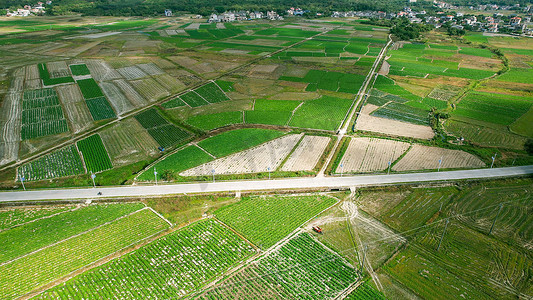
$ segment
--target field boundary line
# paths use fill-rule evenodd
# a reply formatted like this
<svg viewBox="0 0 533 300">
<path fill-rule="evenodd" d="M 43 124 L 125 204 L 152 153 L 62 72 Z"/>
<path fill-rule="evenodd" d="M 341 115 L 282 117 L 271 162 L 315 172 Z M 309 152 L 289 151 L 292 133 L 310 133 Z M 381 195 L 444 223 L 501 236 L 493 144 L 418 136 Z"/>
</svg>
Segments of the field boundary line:
<svg viewBox="0 0 533 300">
<path fill-rule="evenodd" d="M 345 289 L 338 294 L 334 299 L 335 300 L 341 300 L 346 298 L 347 297 L 361 285 L 365 282 L 364 281 L 360 279 L 354 282 Z"/>
<path fill-rule="evenodd" d="M 170 225 L 172 228 L 173 226 L 173 224 L 167 219 L 159 213 L 152 208 L 153 207 L 146 206 L 146 208 L 153 212 L 155 214 Z"/>
<path fill-rule="evenodd" d="M 143 208 L 138 210 L 119 217 L 119 218 L 112 220 L 87 230 L 71 236 L 62 240 L 53 243 L 45 246 L 36 250 L 13 259 L 2 263 L 0 263 L 0 267 L 7 265 L 16 261 L 22 258 L 24 258 L 39 252 L 46 249 L 67 241 L 71 239 L 85 234 L 93 231 L 99 228 L 110 224 L 114 222 L 134 214 L 146 209 L 149 207 L 145 207 Z"/>
<path fill-rule="evenodd" d="M 153 162 L 147 166 L 134 177 L 134 182 L 137 181 L 137 178 L 154 166 L 158 163 L 164 160 L 170 156 L 186 148 L 187 147 L 192 146 L 192 143 L 188 143 L 171 151 L 157 159 Z"/>
<path fill-rule="evenodd" d="M 302 101 L 291 113 L 291 117 L 289 119 L 286 123 L 285 126 L 289 126 L 290 122 L 291 122 L 296 111 L 303 105 L 305 101 Z M 255 99 L 254 102 L 255 104 Z"/>
<path fill-rule="evenodd" d="M 20 297 L 21 300 L 30 299 L 50 289 L 75 277 L 107 263 L 117 258 L 119 258 L 144 246 L 183 227 L 174 229 L 172 228 L 163 229 L 149 236 L 134 242 L 93 262 L 79 268 L 62 277 L 37 288 L 30 292 Z M 147 209 L 144 208 L 140 210 Z"/>
<path fill-rule="evenodd" d="M 218 158 L 200 146 L 196 143 L 195 142 L 191 142 L 191 146 L 192 145 L 198 148 L 213 158 L 213 159 L 217 159 Z"/>
<path fill-rule="evenodd" d="M 256 251 L 257 250 L 262 251 L 259 247 L 250 241 L 240 233 L 236 230 L 219 219 L 214 215 L 212 215 L 208 217 L 211 218 L 230 230 L 254 247 Z"/>
<path fill-rule="evenodd" d="M 229 100 L 233 100 L 234 99 L 230 99 L 232 98 L 228 96 L 225 91 L 221 88 L 220 87 L 216 82 L 215 80 L 211 80 L 211 82 L 215 84 L 218 88 Z M 255 98 L 254 101 L 255 103 Z"/>
<path fill-rule="evenodd" d="M 26 225 L 40 220 L 49 218 L 65 213 L 74 211 L 79 209 L 83 206 L 79 205 L 77 205 L 74 209 L 62 211 L 63 212 L 58 212 L 51 215 L 46 216 L 42 217 L 32 220 L 19 224 L 13 226 L 5 229 L 1 230 L 0 231 L 1 232 L 7 231 L 15 228 L 18 227 Z"/>
</svg>

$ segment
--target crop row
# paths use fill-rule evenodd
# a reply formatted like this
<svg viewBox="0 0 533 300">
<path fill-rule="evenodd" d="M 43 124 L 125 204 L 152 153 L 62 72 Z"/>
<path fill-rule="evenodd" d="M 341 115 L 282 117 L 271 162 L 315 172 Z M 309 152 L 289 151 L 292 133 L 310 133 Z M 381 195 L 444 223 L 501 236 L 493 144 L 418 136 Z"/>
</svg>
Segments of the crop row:
<svg viewBox="0 0 533 300">
<path fill-rule="evenodd" d="M 19 177 L 23 177 L 27 180 L 40 180 L 81 174 L 85 172 L 79 153 L 74 146 L 68 146 L 25 164 L 21 166 L 18 170 Z"/>
<path fill-rule="evenodd" d="M 117 117 L 114 111 L 105 97 L 99 97 L 87 100 L 86 101 L 87 106 L 90 112 L 92 117 L 95 121 L 113 118 Z"/>
<path fill-rule="evenodd" d="M 335 199 L 323 196 L 307 196 L 289 197 L 276 196 L 267 198 L 257 197 L 246 198 L 235 204 L 221 208 L 215 212 L 215 215 L 224 222 L 243 234 L 253 243 L 264 249 L 269 248 L 306 221 L 323 210 L 336 203 Z"/>
<path fill-rule="evenodd" d="M 254 251 L 252 247 L 234 233 L 214 220 L 202 220 L 163 237 L 129 254 L 83 274 L 48 292 L 43 298 L 77 298 L 82 297 L 116 299 L 166 299 L 183 297 L 212 280 L 251 255 Z"/>
<path fill-rule="evenodd" d="M 65 240 L 7 264 L 0 266 L 0 293 L 3 297 L 11 299 L 19 297 L 35 289 L 65 276 L 72 272 L 107 256 L 161 231 L 168 228 L 168 224 L 148 209 L 144 209 L 138 212 L 81 234 Z"/>
<path fill-rule="evenodd" d="M 61 133 L 69 131 L 66 119 L 61 119 L 59 120 L 55 120 L 37 123 L 27 124 L 23 124 L 21 128 L 21 139 L 24 140 L 36 138 L 44 136 L 52 135 Z"/>
<path fill-rule="evenodd" d="M 188 138 L 191 135 L 189 133 L 170 123 L 160 115 L 160 113 L 155 109 L 151 109 L 134 116 L 137 120 L 159 144 L 163 147 L 169 147 L 175 145 L 184 140 Z"/>
<path fill-rule="evenodd" d="M 100 137 L 97 133 L 87 138 L 77 142 L 77 146 L 80 151 L 81 152 L 88 172 L 98 172 L 103 171 L 109 169 L 113 167 L 111 161 L 103 143 Z"/>
<path fill-rule="evenodd" d="M 71 76 L 55 78 L 50 78 L 50 75 L 48 69 L 46 65 L 41 63 L 42 64 L 38 64 L 39 75 L 43 82 L 43 85 L 48 86 L 65 83 L 70 83 L 75 81 Z"/>
</svg>

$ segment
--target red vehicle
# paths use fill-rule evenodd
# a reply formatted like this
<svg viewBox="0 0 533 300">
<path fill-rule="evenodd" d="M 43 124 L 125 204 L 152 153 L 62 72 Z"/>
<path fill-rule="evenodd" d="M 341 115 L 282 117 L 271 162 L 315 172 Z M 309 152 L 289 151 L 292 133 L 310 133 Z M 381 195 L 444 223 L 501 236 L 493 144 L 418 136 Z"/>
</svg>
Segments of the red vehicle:
<svg viewBox="0 0 533 300">
<path fill-rule="evenodd" d="M 312 229 L 316 232 L 320 234 L 322 234 L 322 230 L 321 228 L 317 226 L 313 226 Z"/>
</svg>

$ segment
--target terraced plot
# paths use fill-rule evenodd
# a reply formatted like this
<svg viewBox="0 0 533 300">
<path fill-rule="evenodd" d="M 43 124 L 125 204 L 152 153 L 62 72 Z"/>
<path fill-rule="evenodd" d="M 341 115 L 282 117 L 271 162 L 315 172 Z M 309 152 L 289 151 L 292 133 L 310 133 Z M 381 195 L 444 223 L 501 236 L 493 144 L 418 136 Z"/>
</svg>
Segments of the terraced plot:
<svg viewBox="0 0 533 300">
<path fill-rule="evenodd" d="M 44 248 L 25 257 L 0 266 L 0 293 L 9 298 L 15 298 L 23 295 L 39 287 L 65 276 L 78 269 L 105 257 L 115 252 L 138 242 L 168 228 L 168 224 L 148 209 L 144 209 L 140 211 L 87 231 L 82 234 L 64 240 L 47 248 Z"/>
<path fill-rule="evenodd" d="M 311 218 L 336 203 L 337 199 L 325 196 L 317 195 L 303 195 L 299 196 L 282 196 L 260 197 L 249 197 L 243 198 L 240 202 L 227 206 L 215 211 L 215 216 L 225 223 L 241 233 L 249 240 L 256 245 L 263 249 L 268 249 Z"/>
<path fill-rule="evenodd" d="M 345 172 L 369 172 L 382 171 L 388 168 L 389 164 L 394 162 L 411 146 L 407 143 L 398 141 L 372 138 L 352 138 L 347 149 L 338 166 L 337 165 L 336 173 Z"/>
<path fill-rule="evenodd" d="M 41 298 L 79 297 L 83 295 L 91 295 L 88 297 L 98 297 L 103 294 L 116 298 L 127 299 L 152 298 L 179 298 L 187 295 L 211 281 L 253 254 L 254 250 L 251 246 L 234 233 L 216 221 L 208 219 L 199 221 L 163 237 L 133 252 L 74 278 L 64 284 L 53 289 L 44 294 Z"/>
<path fill-rule="evenodd" d="M 212 174 L 213 170 L 219 175 L 233 174 L 256 173 L 274 171 L 277 169 L 285 158 L 291 151 L 301 138 L 301 135 L 290 134 L 265 143 L 253 148 L 224 157 L 185 171 L 179 174 L 182 176 L 208 176 Z"/>
<path fill-rule="evenodd" d="M 40 180 L 81 174 L 85 173 L 85 170 L 79 154 L 75 146 L 69 146 L 41 157 L 28 163 L 22 165 L 18 170 L 18 176 L 23 177 L 28 181 Z"/>
<path fill-rule="evenodd" d="M 91 136 L 76 143 L 83 157 L 87 171 L 92 173 L 100 172 L 112 168 L 113 166 L 110 159 L 106 149 L 99 134 L 96 134 Z"/>
<path fill-rule="evenodd" d="M 168 147 L 173 146 L 179 143 L 188 138 L 191 135 L 187 132 L 170 123 L 162 117 L 156 109 L 151 109 L 134 116 L 137 120 L 159 144 L 163 147 Z"/>
</svg>

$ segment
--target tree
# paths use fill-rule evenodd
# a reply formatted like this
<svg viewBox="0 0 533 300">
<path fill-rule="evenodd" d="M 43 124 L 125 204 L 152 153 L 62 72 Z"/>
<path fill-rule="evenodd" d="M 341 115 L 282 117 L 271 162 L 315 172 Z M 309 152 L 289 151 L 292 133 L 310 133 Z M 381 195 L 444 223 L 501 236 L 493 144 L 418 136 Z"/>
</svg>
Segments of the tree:
<svg viewBox="0 0 533 300">
<path fill-rule="evenodd" d="M 533 139 L 528 139 L 525 144 L 524 146 L 525 150 L 529 155 L 533 155 Z"/>
</svg>

